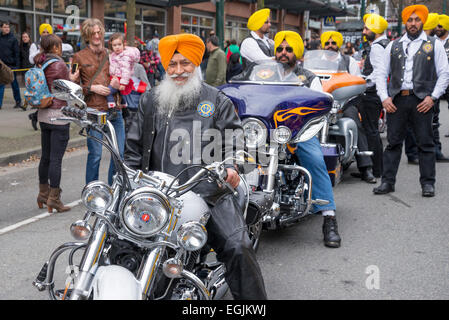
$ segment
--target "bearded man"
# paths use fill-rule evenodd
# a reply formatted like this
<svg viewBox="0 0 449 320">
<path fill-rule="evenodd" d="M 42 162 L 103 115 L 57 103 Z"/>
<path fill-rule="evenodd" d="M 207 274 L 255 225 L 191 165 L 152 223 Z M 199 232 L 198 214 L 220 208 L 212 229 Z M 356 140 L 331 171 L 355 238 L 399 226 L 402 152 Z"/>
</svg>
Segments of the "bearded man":
<svg viewBox="0 0 449 320">
<path fill-rule="evenodd" d="M 388 130 L 387 137 L 388 144 L 383 155 L 383 169 L 381 186 L 373 189 L 374 194 L 383 194 L 394 192 L 397 172 L 400 162 L 402 151 L 402 144 L 406 135 L 407 126 L 409 122 L 417 140 L 419 157 L 420 181 L 423 197 L 433 197 L 435 193 L 435 159 L 436 161 L 434 138 L 432 127 L 433 109 L 435 103 L 445 91 L 449 82 L 448 60 L 442 44 L 433 37 L 429 37 L 423 30 L 423 26 L 426 22 L 428 15 L 428 8 L 423 5 L 413 5 L 405 8 L 402 12 L 402 20 L 405 25 L 406 33 L 400 38 L 390 43 L 385 50 L 384 59 L 376 79 L 377 92 L 388 114 L 387 119 Z M 387 78 L 390 79 L 387 85 Z"/>
<path fill-rule="evenodd" d="M 221 138 L 214 141 L 223 155 L 228 156 L 234 139 L 243 146 L 243 132 L 240 121 L 234 109 L 233 103 L 223 93 L 201 81 L 199 68 L 205 49 L 203 41 L 197 36 L 190 34 L 168 35 L 159 41 L 159 50 L 162 64 L 166 72 L 166 78 L 155 88 L 141 97 L 135 123 L 131 124 L 126 140 L 125 161 L 131 167 L 146 172 L 150 170 L 164 172 L 175 176 L 194 162 L 199 160 L 201 165 L 207 164 L 204 158 L 195 159 L 195 155 L 203 154 L 209 141 L 200 141 L 200 150 L 194 149 L 192 142 L 209 129 L 220 132 Z M 202 182 L 193 190 L 204 198 L 211 210 L 211 216 L 206 226 L 209 235 L 208 242 L 217 254 L 218 260 L 226 265 L 226 279 L 234 298 L 243 300 L 266 299 L 266 295 L 263 278 L 248 234 L 243 216 L 233 196 L 229 191 L 219 188 L 216 183 Z M 227 165 L 227 182 L 235 189 L 241 180 L 232 165 Z M 181 175 L 180 184 L 184 183 L 201 169 L 193 168 Z M 183 156 L 183 161 L 179 161 L 179 145 L 190 149 Z M 170 133 L 184 131 L 179 143 L 179 135 L 174 139 Z M 237 135 L 225 134 L 225 130 L 233 130 Z"/>
<path fill-rule="evenodd" d="M 319 139 L 316 136 L 307 141 L 298 143 L 295 152 L 302 166 L 306 168 L 311 174 L 312 178 L 312 199 L 323 199 L 330 202 L 326 205 L 313 205 L 312 212 L 321 214 L 323 217 L 323 224 L 322 228 L 324 245 L 331 248 L 338 248 L 341 244 L 341 238 L 338 232 L 338 228 L 335 213 L 336 207 L 334 199 L 332 185 L 325 162 Z M 275 59 L 284 66 L 284 78 L 291 74 L 303 79 L 304 86 L 318 91 L 322 91 L 322 87 L 320 79 L 315 74 L 299 65 L 297 61 L 302 58 L 304 50 L 304 45 L 302 39 L 298 33 L 291 31 L 281 31 L 275 35 Z"/>
</svg>

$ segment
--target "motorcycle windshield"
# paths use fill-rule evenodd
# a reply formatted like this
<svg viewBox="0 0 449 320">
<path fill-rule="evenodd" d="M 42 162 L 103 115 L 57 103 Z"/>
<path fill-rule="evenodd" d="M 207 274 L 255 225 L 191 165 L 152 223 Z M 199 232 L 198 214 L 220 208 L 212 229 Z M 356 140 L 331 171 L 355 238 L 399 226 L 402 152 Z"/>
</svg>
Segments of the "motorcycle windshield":
<svg viewBox="0 0 449 320">
<path fill-rule="evenodd" d="M 282 64 L 270 59 L 271 60 L 264 60 L 258 61 L 252 65 L 246 70 L 241 74 L 231 79 L 230 83 L 238 83 L 242 82 L 260 84 L 267 84 L 298 85 L 302 85 L 302 82 L 291 69 L 286 71 L 283 64 Z"/>
<path fill-rule="evenodd" d="M 304 68 L 315 72 L 322 73 L 336 73 L 347 72 L 342 67 L 341 63 L 343 58 L 338 52 L 327 50 L 311 50 L 306 52 L 304 56 Z"/>
</svg>

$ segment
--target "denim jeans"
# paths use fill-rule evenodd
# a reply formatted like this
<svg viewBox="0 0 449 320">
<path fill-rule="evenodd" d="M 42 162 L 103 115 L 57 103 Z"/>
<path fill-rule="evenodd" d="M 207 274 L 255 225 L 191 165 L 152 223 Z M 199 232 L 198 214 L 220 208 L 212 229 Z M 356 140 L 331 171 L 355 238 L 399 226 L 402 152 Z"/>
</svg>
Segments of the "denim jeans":
<svg viewBox="0 0 449 320">
<path fill-rule="evenodd" d="M 88 155 L 87 159 L 86 170 L 86 184 L 99 178 L 99 170 L 102 154 L 102 146 L 103 145 L 91 138 L 87 138 Z M 117 116 L 114 120 L 110 120 L 115 130 L 120 155 L 123 160 L 125 138 L 125 133 L 124 122 L 121 111 L 117 111 Z M 112 185 L 112 179 L 115 172 L 115 166 L 112 157 L 111 158 L 108 175 L 108 181 L 109 185 Z M 103 139 L 102 134 L 98 132 L 90 129 L 88 134 L 99 139 Z"/>
<path fill-rule="evenodd" d="M 317 199 L 328 200 L 330 204 L 321 206 L 317 205 L 313 205 L 312 209 L 312 213 L 317 213 L 326 210 L 334 210 L 336 209 L 331 182 L 324 159 L 320 143 L 317 137 L 313 137 L 313 138 L 305 142 L 298 143 L 295 153 L 298 157 L 301 165 L 309 171 L 312 177 L 312 199 Z"/>
<path fill-rule="evenodd" d="M 12 89 L 14 98 L 16 103 L 21 103 L 21 97 L 19 84 L 18 84 L 16 72 L 14 72 L 14 79 L 12 83 L 11 84 Z M 0 85 L 0 107 L 2 106 L 4 95 L 5 85 Z"/>
</svg>

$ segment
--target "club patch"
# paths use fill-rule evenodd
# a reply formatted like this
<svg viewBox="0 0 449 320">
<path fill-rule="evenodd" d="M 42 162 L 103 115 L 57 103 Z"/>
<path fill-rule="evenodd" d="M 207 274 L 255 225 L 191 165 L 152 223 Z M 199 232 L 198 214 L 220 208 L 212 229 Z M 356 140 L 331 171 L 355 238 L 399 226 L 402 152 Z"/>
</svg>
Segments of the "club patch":
<svg viewBox="0 0 449 320">
<path fill-rule="evenodd" d="M 206 101 L 205 102 L 201 102 L 197 107 L 197 111 L 199 114 L 201 116 L 205 118 L 210 117 L 215 113 L 215 106 L 212 102 Z"/>
<path fill-rule="evenodd" d="M 424 44 L 422 48 L 425 53 L 430 53 L 433 49 L 433 45 L 431 43 L 428 43 Z"/>
</svg>

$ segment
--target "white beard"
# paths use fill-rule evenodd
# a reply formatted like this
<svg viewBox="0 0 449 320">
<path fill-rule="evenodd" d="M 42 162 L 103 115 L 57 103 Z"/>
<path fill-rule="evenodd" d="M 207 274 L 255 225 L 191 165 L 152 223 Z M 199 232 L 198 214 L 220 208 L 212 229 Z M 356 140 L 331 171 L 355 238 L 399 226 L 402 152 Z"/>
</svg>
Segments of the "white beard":
<svg viewBox="0 0 449 320">
<path fill-rule="evenodd" d="M 183 84 L 179 84 L 169 76 L 166 73 L 166 78 L 161 82 L 155 91 L 156 105 L 157 112 L 164 115 L 166 114 L 170 115 L 174 112 L 179 111 L 184 111 L 193 108 L 193 106 L 200 93 L 202 82 L 200 72 L 201 72 L 198 66 L 192 74 L 185 74 L 189 79 Z"/>
</svg>

